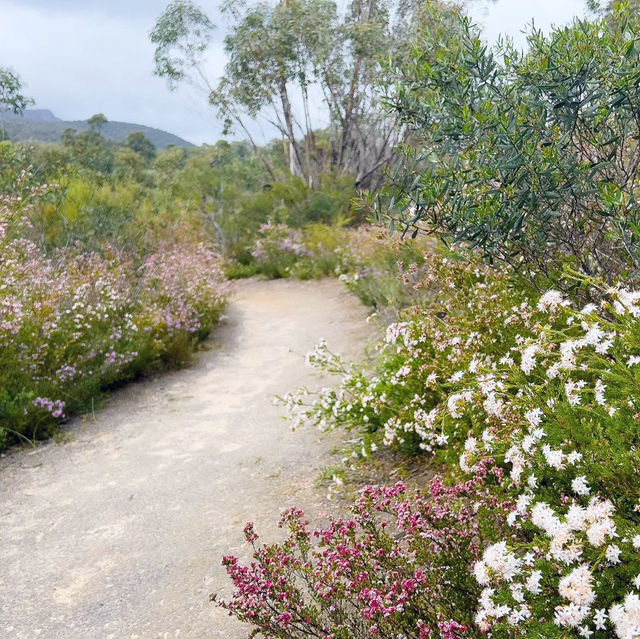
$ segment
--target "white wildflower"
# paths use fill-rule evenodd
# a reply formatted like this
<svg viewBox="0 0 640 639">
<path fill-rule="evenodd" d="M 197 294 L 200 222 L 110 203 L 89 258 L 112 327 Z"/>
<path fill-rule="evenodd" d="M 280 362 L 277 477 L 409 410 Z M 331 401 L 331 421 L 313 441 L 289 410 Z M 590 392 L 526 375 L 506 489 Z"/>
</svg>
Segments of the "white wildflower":
<svg viewBox="0 0 640 639">
<path fill-rule="evenodd" d="M 542 410 L 538 408 L 530 410 L 525 413 L 525 418 L 533 428 L 537 427 L 541 422 L 541 420 L 544 414 Z"/>
<path fill-rule="evenodd" d="M 541 590 L 540 581 L 542 577 L 542 572 L 538 570 L 532 572 L 525 582 L 525 588 L 530 592 L 534 594 L 540 594 Z"/>
<path fill-rule="evenodd" d="M 605 552 L 605 556 L 609 563 L 613 565 L 620 563 L 620 558 L 621 550 L 616 544 L 612 544 L 607 547 Z"/>
<path fill-rule="evenodd" d="M 558 591 L 561 596 L 578 606 L 589 606 L 594 602 L 596 595 L 593 589 L 593 577 L 588 566 L 583 564 L 572 571 L 560 579 L 558 586 Z"/>
<path fill-rule="evenodd" d="M 539 310 L 544 311 L 553 311 L 557 308 L 567 304 L 562 295 L 559 291 L 549 290 L 541 296 L 537 306 Z"/>
<path fill-rule="evenodd" d="M 588 495 L 590 493 L 590 489 L 587 480 L 585 476 L 579 476 L 574 478 L 571 484 L 572 489 L 577 495 L 584 496 Z"/>
<path fill-rule="evenodd" d="M 536 364 L 535 359 L 535 355 L 540 349 L 537 343 L 529 346 L 522 351 L 521 362 L 520 367 L 523 372 L 528 375 L 534 369 Z"/>
<path fill-rule="evenodd" d="M 601 379 L 597 379 L 595 386 L 594 391 L 596 403 L 603 406 L 606 404 L 604 393 L 607 387 L 602 381 Z"/>
<path fill-rule="evenodd" d="M 640 597 L 634 593 L 630 593 L 626 595 L 623 604 L 619 604 L 612 606 L 609 610 L 609 617 L 615 628 L 617 636 L 621 639 L 637 639 L 640 635 Z"/>
</svg>

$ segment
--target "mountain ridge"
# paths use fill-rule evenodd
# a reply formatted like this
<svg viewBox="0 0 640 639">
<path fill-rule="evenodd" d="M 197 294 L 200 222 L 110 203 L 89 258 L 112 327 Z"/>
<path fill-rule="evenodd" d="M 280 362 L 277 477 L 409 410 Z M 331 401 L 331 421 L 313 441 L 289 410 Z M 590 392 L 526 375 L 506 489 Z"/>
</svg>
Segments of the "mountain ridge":
<svg viewBox="0 0 640 639">
<path fill-rule="evenodd" d="M 59 120 L 50 109 L 27 109 L 22 116 L 5 113 L 0 113 L 0 125 L 4 130 L 6 138 L 12 141 L 27 141 L 31 140 L 52 143 L 59 142 L 64 131 L 70 127 L 80 132 L 88 130 L 89 126 L 87 120 Z M 129 134 L 138 131 L 142 132 L 157 148 L 164 149 L 171 145 L 186 148 L 193 148 L 195 145 L 169 132 L 144 125 L 125 122 L 107 121 L 102 128 L 101 132 L 105 139 L 115 142 L 126 142 Z"/>
</svg>

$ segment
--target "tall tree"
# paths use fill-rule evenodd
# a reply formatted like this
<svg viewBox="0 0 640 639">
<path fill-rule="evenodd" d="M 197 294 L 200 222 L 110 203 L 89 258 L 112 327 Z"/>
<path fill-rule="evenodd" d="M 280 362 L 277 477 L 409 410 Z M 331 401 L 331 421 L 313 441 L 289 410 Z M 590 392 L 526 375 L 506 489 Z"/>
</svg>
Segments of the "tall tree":
<svg viewBox="0 0 640 639">
<path fill-rule="evenodd" d="M 27 107 L 33 104 L 33 100 L 23 95 L 23 84 L 21 79 L 18 75 L 8 68 L 0 67 L 0 112 L 7 111 L 17 114 L 21 114 Z"/>
<path fill-rule="evenodd" d="M 140 131 L 135 131 L 130 133 L 127 139 L 127 144 L 129 148 L 146 159 L 147 160 L 151 160 L 155 158 L 156 154 L 156 146 Z"/>
<path fill-rule="evenodd" d="M 159 18 L 150 34 L 150 41 L 156 46 L 154 56 L 155 74 L 166 79 L 173 91 L 182 81 L 193 81 L 195 76 L 210 92 L 212 88 L 206 75 L 202 69 L 202 57 L 207 51 L 215 25 L 201 9 L 188 0 L 173 0 Z"/>
<path fill-rule="evenodd" d="M 108 121 L 105 115 L 101 113 L 97 113 L 90 117 L 87 121 L 90 130 L 96 133 L 100 133 L 105 125 Z"/>
<path fill-rule="evenodd" d="M 248 5 L 242 0 L 229 0 L 222 9 L 232 22 L 224 44 L 228 59 L 222 79 L 209 91 L 209 99 L 225 122 L 226 131 L 238 126 L 250 137 L 251 121 L 266 122 L 280 133 L 288 155 L 290 171 L 315 186 L 322 171 L 341 171 L 352 175 L 357 186 L 365 188 L 376 185 L 382 167 L 392 159 L 396 145 L 403 139 L 405 130 L 396 118 L 384 110 L 377 87 L 390 81 L 389 69 L 383 62 L 406 54 L 421 12 L 418 0 L 351 0 L 342 13 L 333 0 L 282 0 L 274 5 L 263 3 Z M 150 39 L 156 45 L 155 74 L 167 79 L 171 88 L 183 80 L 205 80 L 204 57 L 214 25 L 202 11 L 186 0 L 173 1 L 159 19 Z"/>
</svg>

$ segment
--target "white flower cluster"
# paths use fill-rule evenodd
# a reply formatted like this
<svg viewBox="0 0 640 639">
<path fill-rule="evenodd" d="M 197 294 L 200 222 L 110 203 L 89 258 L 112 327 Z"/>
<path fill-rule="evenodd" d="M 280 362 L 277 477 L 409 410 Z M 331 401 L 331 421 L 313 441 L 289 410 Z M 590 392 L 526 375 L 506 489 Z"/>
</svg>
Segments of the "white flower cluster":
<svg viewBox="0 0 640 639">
<path fill-rule="evenodd" d="M 410 328 L 410 324 L 407 322 L 397 322 L 389 325 L 386 331 L 385 340 L 387 344 L 396 345 L 400 342 L 406 347 L 408 347 L 412 341 Z"/>
<path fill-rule="evenodd" d="M 617 288 L 610 291 L 610 300 L 576 310 L 556 290 L 543 295 L 536 307 L 524 304 L 509 308 L 504 324 L 508 327 L 508 342 L 496 334 L 491 342 L 478 340 L 478 334 L 447 334 L 441 323 L 427 328 L 418 321 L 392 323 L 380 351 L 392 362 L 379 377 L 369 377 L 334 360 L 323 343 L 310 357 L 310 362 L 342 375 L 338 389 L 323 389 L 310 409 L 303 402 L 289 399 L 289 405 L 320 425 L 371 426 L 386 446 L 412 442 L 428 453 L 451 442 L 458 447 L 461 433 L 469 432 L 459 458 L 463 473 L 475 473 L 488 457 L 505 465 L 504 489 L 509 496 L 503 511 L 508 534 L 487 547 L 473 571 L 483 589 L 475 619 L 483 633 L 504 627 L 526 637 L 528 624 L 554 624 L 562 636 L 640 638 L 640 576 L 633 578 L 640 563 L 640 535 L 633 522 L 616 511 L 617 496 L 602 492 L 602 469 L 593 465 L 593 449 L 583 448 L 585 436 L 599 437 L 604 423 L 611 427 L 621 419 L 640 419 L 640 399 L 633 394 L 621 399 L 617 380 L 637 376 L 640 353 L 622 334 L 640 318 L 640 294 Z M 356 442 L 365 457 L 376 445 L 363 439 Z M 583 439 L 572 437 L 579 428 Z"/>
<path fill-rule="evenodd" d="M 606 321 L 594 317 L 601 309 L 591 304 L 580 311 L 568 310 L 570 334 L 539 327 L 535 338 L 518 338 L 519 368 L 531 381 L 522 385 L 516 393 L 506 390 L 513 375 L 513 358 L 505 357 L 498 363 L 507 369 L 502 373 L 497 365 L 485 366 L 486 374 L 478 366 L 476 378 L 465 378 L 465 388 L 451 393 L 446 404 L 447 415 L 454 424 L 472 410 L 477 423 L 480 409 L 486 423 L 510 433 L 504 460 L 509 468 L 508 480 L 515 494 L 514 504 L 505 522 L 517 532 L 526 525 L 534 536 L 533 542 L 510 547 L 509 537 L 488 546 L 474 568 L 475 577 L 483 588 L 475 621 L 483 632 L 490 632 L 495 625 L 522 628 L 548 606 L 544 616 L 561 628 L 587 638 L 599 630 L 623 639 L 640 639 L 640 595 L 632 589 L 620 603 L 611 604 L 611 593 L 606 593 L 609 603 L 599 605 L 598 585 L 601 573 L 623 575 L 626 562 L 639 556 L 640 534 L 630 538 L 619 533 L 613 502 L 596 495 L 587 476 L 597 476 L 599 470 L 589 468 L 581 452 L 566 441 L 552 442 L 545 423 L 554 420 L 560 403 L 564 403 L 564 410 L 604 410 L 611 418 L 620 407 L 608 397 L 607 386 L 600 375 L 593 383 L 593 373 L 584 362 L 590 357 L 605 364 L 612 351 L 620 348 L 615 331 L 602 328 Z M 474 472 L 479 460 L 495 454 L 495 438 L 488 428 L 480 441 L 475 435 L 468 436 L 459 461 L 463 472 Z M 640 318 L 640 294 L 621 289 L 613 289 L 613 311 L 625 317 Z M 554 476 L 568 482 L 570 494 L 557 494 L 557 505 L 539 496 L 539 481 L 543 476 L 548 486 Z M 552 291 L 541 297 L 538 310 L 552 313 L 567 306 L 561 294 Z M 537 384 L 547 384 L 546 380 L 558 380 L 558 394 L 548 393 L 547 405 L 534 405 L 539 393 Z M 628 367 L 640 363 L 640 356 L 628 353 L 623 360 Z M 640 590 L 639 574 L 632 584 L 636 591 Z"/>
<path fill-rule="evenodd" d="M 617 636 L 623 639 L 637 639 L 640 635 L 640 597 L 634 593 L 630 593 L 626 595 L 623 603 L 612 606 L 609 612 L 610 619 L 614 626 Z"/>
</svg>

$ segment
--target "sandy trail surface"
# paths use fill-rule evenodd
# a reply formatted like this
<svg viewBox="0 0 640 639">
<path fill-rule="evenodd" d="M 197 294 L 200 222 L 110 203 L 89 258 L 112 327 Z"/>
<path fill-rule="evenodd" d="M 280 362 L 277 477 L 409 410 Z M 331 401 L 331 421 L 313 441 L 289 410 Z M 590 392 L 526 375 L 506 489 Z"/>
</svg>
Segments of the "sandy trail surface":
<svg viewBox="0 0 640 639">
<path fill-rule="evenodd" d="M 239 284 L 224 321 L 189 368 L 135 384 L 115 393 L 103 409 L 70 425 L 67 441 L 14 452 L 0 459 L 0 636 L 4 639 L 125 639 L 247 637 L 247 630 L 208 601 L 209 593 L 229 590 L 220 559 L 224 553 L 247 554 L 241 529 L 251 519 L 266 540 L 277 535 L 274 524 L 283 508 L 296 504 L 319 516 L 327 506 L 325 491 L 313 486 L 319 470 L 330 461 L 330 440 L 318 440 L 318 432 L 310 428 L 291 433 L 271 399 L 304 384 L 319 387 L 323 379 L 304 365 L 304 355 L 323 336 L 342 354 L 356 356 L 372 330 L 365 324 L 366 310 L 335 280 L 316 282 L 278 281 L 246 281 Z"/>
</svg>

